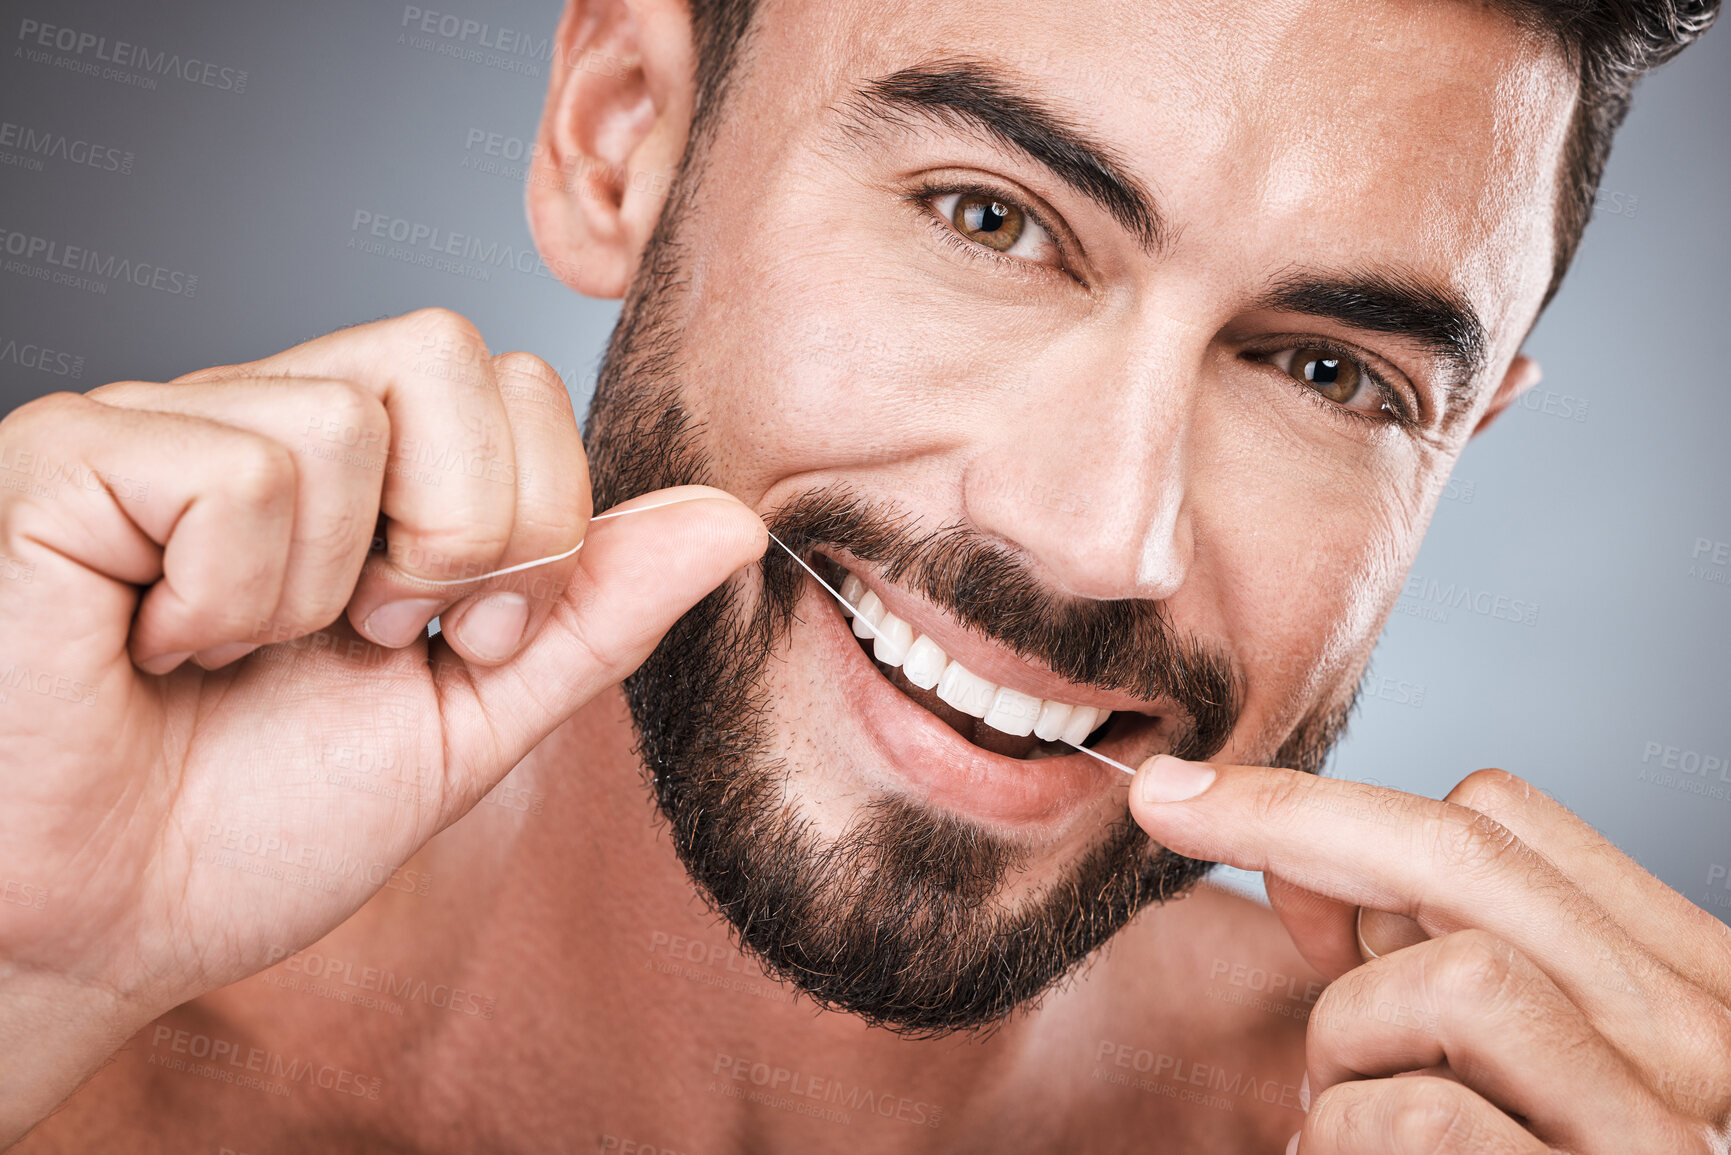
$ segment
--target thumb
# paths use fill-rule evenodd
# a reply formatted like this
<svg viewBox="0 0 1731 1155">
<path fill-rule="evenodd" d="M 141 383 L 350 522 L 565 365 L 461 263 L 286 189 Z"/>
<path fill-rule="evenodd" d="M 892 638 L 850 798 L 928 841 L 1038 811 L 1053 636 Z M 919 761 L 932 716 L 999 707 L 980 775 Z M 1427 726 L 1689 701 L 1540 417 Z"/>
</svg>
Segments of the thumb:
<svg viewBox="0 0 1731 1155">
<path fill-rule="evenodd" d="M 725 491 L 705 486 L 681 486 L 638 496 L 607 512 L 642 509 L 637 515 L 590 523 L 570 582 L 540 630 L 512 661 L 489 669 L 467 665 L 439 638 L 429 651 L 443 720 L 445 757 L 457 807 L 465 808 L 491 787 L 554 728 L 598 694 L 635 671 L 675 622 L 731 574 L 762 556 L 769 538 L 756 513 Z"/>
</svg>

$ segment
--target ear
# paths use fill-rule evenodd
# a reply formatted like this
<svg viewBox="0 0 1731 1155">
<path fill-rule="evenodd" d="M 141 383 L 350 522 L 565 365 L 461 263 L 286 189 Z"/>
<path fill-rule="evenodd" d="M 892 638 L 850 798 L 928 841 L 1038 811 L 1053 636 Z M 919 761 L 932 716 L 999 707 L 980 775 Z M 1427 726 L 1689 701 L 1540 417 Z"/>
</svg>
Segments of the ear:
<svg viewBox="0 0 1731 1155">
<path fill-rule="evenodd" d="M 1523 354 L 1519 354 L 1513 360 L 1486 410 L 1473 430 L 1471 436 L 1475 437 L 1481 434 L 1522 394 L 1537 384 L 1542 378 L 1541 368 L 1537 361 Z"/>
<path fill-rule="evenodd" d="M 568 0 L 557 31 L 546 102 L 533 153 L 527 195 L 530 225 L 543 261 L 569 286 L 595 297 L 622 297 L 657 220 L 685 146 L 694 98 L 694 55 L 689 17 L 682 0 Z"/>
</svg>

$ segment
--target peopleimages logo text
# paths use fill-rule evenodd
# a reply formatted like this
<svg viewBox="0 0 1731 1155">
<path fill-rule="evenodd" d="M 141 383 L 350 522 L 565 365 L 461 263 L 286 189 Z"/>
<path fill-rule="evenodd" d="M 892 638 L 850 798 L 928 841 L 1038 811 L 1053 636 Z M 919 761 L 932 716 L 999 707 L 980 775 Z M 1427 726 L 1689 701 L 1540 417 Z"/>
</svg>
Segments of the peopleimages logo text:
<svg viewBox="0 0 1731 1155">
<path fill-rule="evenodd" d="M 85 356 L 56 350 L 28 341 L 21 342 L 12 336 L 0 336 L 0 363 L 8 363 L 54 375 L 70 377 L 76 379 L 81 377 L 85 366 Z"/>
<path fill-rule="evenodd" d="M 471 44 L 499 52 L 550 62 L 554 53 L 554 39 L 551 35 L 530 33 L 448 13 L 430 11 L 414 6 L 405 6 L 400 26 L 428 35 L 436 35 L 448 40 Z"/>
<path fill-rule="evenodd" d="M 163 50 L 154 51 L 145 46 L 77 29 L 24 18 L 20 23 L 17 39 L 25 44 L 136 70 L 151 75 L 175 77 L 186 82 L 238 94 L 245 91 L 248 75 L 246 71 Z"/>
<path fill-rule="evenodd" d="M 60 269 L 65 269 L 112 281 L 121 281 L 191 299 L 195 295 L 198 279 L 196 275 L 149 262 L 137 261 L 111 253 L 105 254 L 85 246 L 73 245 L 0 226 L 0 253 Z"/>
<path fill-rule="evenodd" d="M 1397 605 L 1397 610 L 1418 616 L 1427 616 L 1413 611 L 1428 609 L 1445 612 L 1449 609 L 1463 609 L 1479 616 L 1530 626 L 1537 625 L 1540 607 L 1536 602 L 1458 582 L 1444 582 L 1425 576 L 1411 575 L 1398 598 L 1406 605 Z"/>
<path fill-rule="evenodd" d="M 16 150 L 31 157 L 59 160 L 73 164 L 126 175 L 132 173 L 134 154 L 117 147 L 70 137 L 66 134 L 0 120 L 0 149 Z"/>
<path fill-rule="evenodd" d="M 355 210 L 350 231 L 362 238 L 376 238 L 403 246 L 410 252 L 396 254 L 401 258 L 417 252 L 424 258 L 413 262 L 437 266 L 433 258 L 446 258 L 483 273 L 488 269 L 508 269 L 520 273 L 556 280 L 561 278 L 561 263 L 550 266 L 531 245 L 521 246 L 486 240 L 474 234 L 450 230 L 434 224 L 367 210 Z M 356 236 L 352 235 L 350 245 L 383 256 L 393 255 L 376 244 L 365 246 L 355 244 Z M 464 271 L 455 264 L 452 271 Z"/>
</svg>

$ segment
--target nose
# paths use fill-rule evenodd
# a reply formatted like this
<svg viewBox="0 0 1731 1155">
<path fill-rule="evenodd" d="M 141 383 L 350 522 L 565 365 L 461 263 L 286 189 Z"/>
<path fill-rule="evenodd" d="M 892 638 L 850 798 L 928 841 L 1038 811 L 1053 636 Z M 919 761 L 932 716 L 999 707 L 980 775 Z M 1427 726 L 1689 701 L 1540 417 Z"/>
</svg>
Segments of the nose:
<svg viewBox="0 0 1731 1155">
<path fill-rule="evenodd" d="M 1194 541 L 1187 499 L 1188 431 L 1202 353 L 1192 329 L 1172 322 L 1153 334 L 1140 327 L 1134 345 L 1154 353 L 1127 356 L 1114 342 L 1092 341 L 1087 348 L 1055 349 L 1032 367 L 1026 392 L 994 419 L 985 450 L 972 456 L 962 489 L 967 515 L 975 528 L 1016 548 L 1056 587 L 1072 595 L 1095 599 L 1166 599 L 1180 589 L 1193 562 Z"/>
</svg>

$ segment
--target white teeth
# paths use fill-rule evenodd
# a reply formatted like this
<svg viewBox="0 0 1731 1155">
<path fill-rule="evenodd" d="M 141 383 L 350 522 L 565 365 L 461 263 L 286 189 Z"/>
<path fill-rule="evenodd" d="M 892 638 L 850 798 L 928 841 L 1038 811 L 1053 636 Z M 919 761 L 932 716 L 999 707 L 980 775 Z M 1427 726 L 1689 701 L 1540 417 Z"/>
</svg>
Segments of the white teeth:
<svg viewBox="0 0 1731 1155">
<path fill-rule="evenodd" d="M 868 590 L 855 603 L 860 612 L 853 622 L 853 632 L 862 639 L 873 639 L 878 635 L 870 628 L 880 623 L 886 611 L 876 594 Z"/>
<path fill-rule="evenodd" d="M 909 648 L 901 664 L 904 675 L 910 683 L 921 689 L 930 689 L 937 685 L 948 660 L 944 652 L 928 636 L 920 635 Z"/>
<path fill-rule="evenodd" d="M 992 683 L 972 673 L 952 659 L 944 669 L 937 688 L 939 698 L 955 708 L 976 718 L 983 718 L 988 711 L 997 687 Z"/>
<path fill-rule="evenodd" d="M 1032 732 L 1041 708 L 1042 700 L 1007 687 L 999 687 L 984 718 L 986 725 L 1015 736 L 1026 736 Z"/>
<path fill-rule="evenodd" d="M 1033 728 L 1034 734 L 1043 741 L 1055 741 L 1061 736 L 1074 708 L 1067 704 L 1051 700 L 1044 700 Z"/>
<path fill-rule="evenodd" d="M 913 642 L 913 632 L 909 625 L 886 610 L 878 624 L 880 632 L 874 643 L 874 657 L 890 666 L 902 665 Z"/>
<path fill-rule="evenodd" d="M 1079 745 L 1096 726 L 1101 713 L 1098 709 L 1086 706 L 1074 706 L 1060 738 L 1066 742 Z"/>
<path fill-rule="evenodd" d="M 857 606 L 867 591 L 865 584 L 856 576 L 850 573 L 846 576 L 839 591 L 849 605 L 843 605 L 841 609 L 845 617 L 852 618 L 854 610 L 850 606 Z"/>
<path fill-rule="evenodd" d="M 859 609 L 856 615 L 843 608 L 856 636 L 872 642 L 875 659 L 891 667 L 900 666 L 908 682 L 921 689 L 935 689 L 940 700 L 1002 732 L 1016 736 L 1034 735 L 1045 742 L 1060 740 L 1079 745 L 1108 713 L 1097 708 L 1041 699 L 988 681 L 949 658 L 927 635 L 915 635 L 910 625 L 889 612 L 875 593 L 850 572 L 840 587 L 842 595 Z"/>
</svg>

